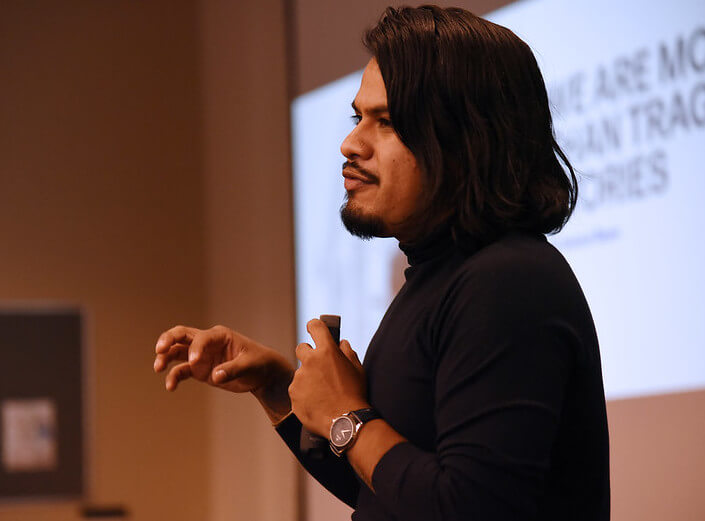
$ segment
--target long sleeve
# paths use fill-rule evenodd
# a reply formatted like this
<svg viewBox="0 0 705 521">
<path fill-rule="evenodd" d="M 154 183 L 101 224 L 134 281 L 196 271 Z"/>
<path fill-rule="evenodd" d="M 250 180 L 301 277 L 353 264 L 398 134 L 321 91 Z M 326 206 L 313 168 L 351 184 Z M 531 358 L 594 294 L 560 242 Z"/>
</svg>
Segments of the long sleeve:
<svg viewBox="0 0 705 521">
<path fill-rule="evenodd" d="M 604 482 L 607 442 L 599 356 L 592 320 L 579 287 L 566 265 L 528 255 L 494 249 L 477 255 L 458 272 L 427 321 L 424 340 L 417 342 L 426 350 L 423 356 L 431 367 L 429 409 L 434 417 L 416 420 L 428 422 L 433 442 L 427 443 L 400 421 L 397 429 L 410 440 L 389 450 L 377 465 L 371 479 L 377 500 L 398 520 L 480 520 L 579 519 L 606 519 L 609 514 L 608 494 L 606 515 L 604 501 L 595 506 L 594 481 Z"/>
<path fill-rule="evenodd" d="M 322 459 L 314 459 L 303 454 L 299 449 L 300 437 L 302 425 L 296 416 L 292 414 L 277 426 L 276 430 L 294 455 L 309 473 L 322 485 L 339 499 L 353 508 L 356 506 L 360 483 L 351 467 L 345 458 L 340 458 L 327 451 Z"/>
</svg>

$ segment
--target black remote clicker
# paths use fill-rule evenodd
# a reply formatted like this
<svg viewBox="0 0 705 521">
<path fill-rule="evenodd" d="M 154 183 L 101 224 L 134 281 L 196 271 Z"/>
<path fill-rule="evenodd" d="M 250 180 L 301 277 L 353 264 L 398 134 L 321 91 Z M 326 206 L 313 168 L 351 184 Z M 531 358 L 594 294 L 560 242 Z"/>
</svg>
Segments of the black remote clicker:
<svg viewBox="0 0 705 521">
<path fill-rule="evenodd" d="M 329 452 L 329 445 L 326 439 L 310 432 L 302 426 L 300 440 L 300 451 L 304 454 L 314 459 L 323 459 Z M 340 343 L 340 329 L 341 317 L 336 315 L 321 315 L 319 319 L 325 323 L 336 345 Z"/>
</svg>

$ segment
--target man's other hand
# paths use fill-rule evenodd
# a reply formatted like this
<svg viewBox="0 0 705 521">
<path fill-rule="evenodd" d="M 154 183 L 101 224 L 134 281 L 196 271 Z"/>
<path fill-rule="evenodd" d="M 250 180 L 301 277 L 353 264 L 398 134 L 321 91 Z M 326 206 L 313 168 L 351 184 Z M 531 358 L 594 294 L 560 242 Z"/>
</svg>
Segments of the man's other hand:
<svg viewBox="0 0 705 521">
<path fill-rule="evenodd" d="M 310 344 L 299 344 L 296 349 L 296 356 L 302 362 L 295 374 L 289 390 L 292 405 L 292 409 L 303 425 L 311 432 L 328 438 L 331 423 L 334 418 L 352 410 L 369 407 L 366 397 L 366 382 L 363 367 L 347 340 L 342 340 L 339 346 L 335 343 L 326 325 L 321 320 L 315 319 L 308 322 L 307 328 L 316 346 L 315 350 Z"/>
</svg>

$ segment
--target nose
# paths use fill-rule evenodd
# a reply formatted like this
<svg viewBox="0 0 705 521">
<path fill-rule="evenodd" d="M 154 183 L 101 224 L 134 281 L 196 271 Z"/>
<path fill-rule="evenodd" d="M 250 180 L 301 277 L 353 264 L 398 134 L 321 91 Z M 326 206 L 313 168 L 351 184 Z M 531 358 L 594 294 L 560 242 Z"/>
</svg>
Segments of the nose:
<svg viewBox="0 0 705 521">
<path fill-rule="evenodd" d="M 364 159 L 368 159 L 371 155 L 372 148 L 361 130 L 360 125 L 358 125 L 351 131 L 343 141 L 340 148 L 341 152 L 346 158 L 351 159 L 357 158 Z"/>
</svg>

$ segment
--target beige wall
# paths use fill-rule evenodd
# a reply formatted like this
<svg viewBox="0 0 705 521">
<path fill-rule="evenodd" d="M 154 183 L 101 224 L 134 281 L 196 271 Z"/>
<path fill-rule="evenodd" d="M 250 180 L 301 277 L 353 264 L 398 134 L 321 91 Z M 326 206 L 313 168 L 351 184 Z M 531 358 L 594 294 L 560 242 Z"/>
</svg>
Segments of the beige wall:
<svg viewBox="0 0 705 521">
<path fill-rule="evenodd" d="M 610 430 L 611 477 L 612 481 L 612 512 L 614 521 L 651 521 L 680 520 L 697 521 L 705 519 L 705 502 L 703 482 L 705 475 L 705 391 L 697 391 L 608 402 L 608 418 Z"/>
<path fill-rule="evenodd" d="M 135 520 L 278 520 L 296 517 L 296 474 L 293 462 L 249 397 L 225 396 L 188 382 L 172 395 L 163 390 L 163 379 L 151 373 L 153 346 L 159 331 L 180 322 L 207 327 L 221 321 L 283 349 L 293 348 L 293 280 L 283 12 L 279 1 L 263 1 L 247 6 L 231 1 L 14 1 L 0 4 L 0 299 L 63 300 L 83 306 L 89 315 L 90 498 L 93 502 L 125 505 Z M 78 500 L 0 505 L 0 520 L 78 520 Z"/>
<path fill-rule="evenodd" d="M 289 129 L 285 53 L 284 9 L 280 1 L 234 2 L 227 0 L 203 1 L 202 29 L 204 46 L 203 56 L 204 134 L 206 203 L 207 312 L 210 323 L 223 323 L 293 356 L 295 336 L 293 262 L 291 172 L 289 153 Z M 209 395 L 211 448 L 209 462 L 212 487 L 209 498 L 213 521 L 256 520 L 294 520 L 296 515 L 296 463 L 252 399 L 214 391 Z"/>
<path fill-rule="evenodd" d="M 151 371 L 153 345 L 159 332 L 174 322 L 204 322 L 204 246 L 198 72 L 198 33 L 192 19 L 196 12 L 192 2 L 17 1 L 0 4 L 0 299 L 63 300 L 81 305 L 88 314 L 89 383 L 90 498 L 97 502 L 124 504 L 133 514 L 132 519 L 199 519 L 209 511 L 208 488 L 206 393 L 195 386 L 187 386 L 175 396 L 164 392 L 162 382 Z M 0 508 L 0 520 L 78 520 L 77 502 L 49 502 Z M 57 354 L 47 345 L 47 363 Z"/>
</svg>

